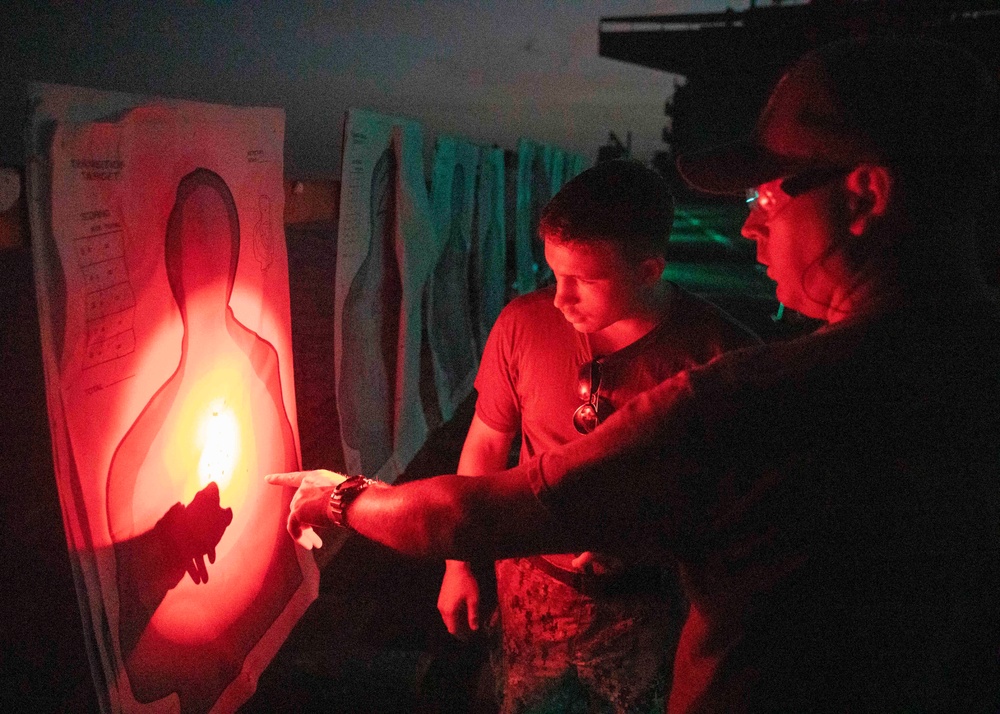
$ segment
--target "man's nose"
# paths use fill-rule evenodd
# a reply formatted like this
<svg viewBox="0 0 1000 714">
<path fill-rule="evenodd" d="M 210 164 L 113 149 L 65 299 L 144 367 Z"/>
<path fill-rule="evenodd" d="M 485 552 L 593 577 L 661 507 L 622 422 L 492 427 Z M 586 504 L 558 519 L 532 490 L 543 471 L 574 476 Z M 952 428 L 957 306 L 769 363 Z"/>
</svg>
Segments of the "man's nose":
<svg viewBox="0 0 1000 714">
<path fill-rule="evenodd" d="M 768 259 L 765 253 L 767 232 L 766 221 L 759 215 L 760 211 L 751 211 L 744 223 L 741 229 L 741 234 L 746 238 L 752 241 L 756 244 L 756 259 L 758 263 L 767 264 Z"/>
<path fill-rule="evenodd" d="M 557 280 L 554 301 L 554 306 L 560 309 L 573 302 L 573 292 L 566 282 Z"/>
<path fill-rule="evenodd" d="M 744 222 L 741 228 L 741 234 L 748 239 L 757 242 L 759 241 L 765 229 L 765 223 L 759 211 L 751 210 Z"/>
</svg>

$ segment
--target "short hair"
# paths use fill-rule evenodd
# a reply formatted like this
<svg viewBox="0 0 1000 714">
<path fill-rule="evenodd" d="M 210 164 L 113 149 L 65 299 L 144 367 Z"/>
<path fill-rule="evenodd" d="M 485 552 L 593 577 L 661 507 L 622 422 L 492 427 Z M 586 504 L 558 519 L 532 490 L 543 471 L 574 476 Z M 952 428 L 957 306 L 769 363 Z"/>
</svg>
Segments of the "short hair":
<svg viewBox="0 0 1000 714">
<path fill-rule="evenodd" d="M 635 161 L 627 160 L 614 160 L 601 163 L 581 173 L 566 183 L 544 208 L 539 225 L 539 235 L 544 240 L 559 243 L 609 243 L 627 259 L 638 261 L 655 256 L 665 256 L 674 216 L 674 199 L 667 183 L 657 172 Z"/>
</svg>

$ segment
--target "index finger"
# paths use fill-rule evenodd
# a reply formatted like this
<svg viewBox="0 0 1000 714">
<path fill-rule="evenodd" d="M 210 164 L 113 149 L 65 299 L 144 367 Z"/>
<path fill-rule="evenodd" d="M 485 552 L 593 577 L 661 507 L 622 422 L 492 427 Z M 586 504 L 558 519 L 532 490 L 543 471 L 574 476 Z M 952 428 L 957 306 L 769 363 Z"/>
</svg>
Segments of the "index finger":
<svg viewBox="0 0 1000 714">
<path fill-rule="evenodd" d="M 299 487 L 306 472 L 298 472 L 290 472 L 269 474 L 265 476 L 265 481 L 273 485 Z"/>
</svg>

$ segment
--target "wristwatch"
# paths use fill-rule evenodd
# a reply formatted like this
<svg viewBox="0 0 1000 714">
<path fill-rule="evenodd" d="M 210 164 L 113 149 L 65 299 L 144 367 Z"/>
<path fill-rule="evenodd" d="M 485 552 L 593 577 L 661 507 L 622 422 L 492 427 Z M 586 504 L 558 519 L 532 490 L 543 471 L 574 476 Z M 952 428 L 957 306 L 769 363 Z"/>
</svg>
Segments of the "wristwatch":
<svg viewBox="0 0 1000 714">
<path fill-rule="evenodd" d="M 347 524 L 345 514 L 346 507 L 366 488 L 376 482 L 360 475 L 356 475 L 348 478 L 339 484 L 330 495 L 327 512 L 330 521 L 333 525 L 344 528 L 350 528 Z"/>
</svg>

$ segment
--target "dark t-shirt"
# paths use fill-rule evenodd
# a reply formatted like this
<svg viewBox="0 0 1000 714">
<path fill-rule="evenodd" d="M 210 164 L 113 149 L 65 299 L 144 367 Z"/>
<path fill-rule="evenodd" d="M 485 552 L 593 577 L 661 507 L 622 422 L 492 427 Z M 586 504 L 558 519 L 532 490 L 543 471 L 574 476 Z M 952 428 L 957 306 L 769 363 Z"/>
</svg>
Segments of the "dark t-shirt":
<svg viewBox="0 0 1000 714">
<path fill-rule="evenodd" d="M 802 339 L 726 355 L 708 366 L 685 372 L 633 400 L 591 435 L 526 465 L 540 499 L 587 547 L 665 552 L 677 559 L 691 609 L 678 650 L 669 711 L 990 711 L 998 704 L 1000 631 L 1000 352 L 1000 322 L 992 308 L 969 305 L 961 309 L 911 310 L 829 328 Z"/>
</svg>

